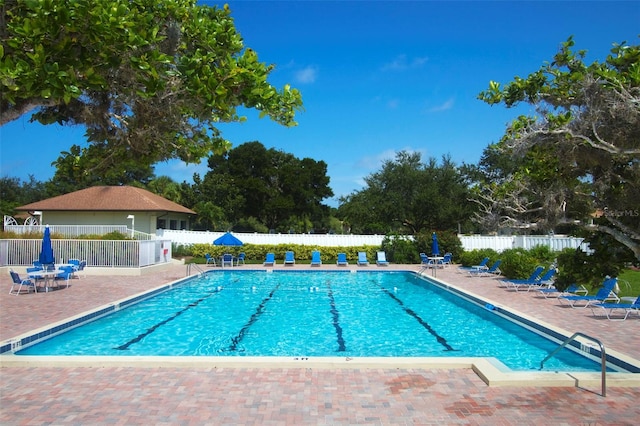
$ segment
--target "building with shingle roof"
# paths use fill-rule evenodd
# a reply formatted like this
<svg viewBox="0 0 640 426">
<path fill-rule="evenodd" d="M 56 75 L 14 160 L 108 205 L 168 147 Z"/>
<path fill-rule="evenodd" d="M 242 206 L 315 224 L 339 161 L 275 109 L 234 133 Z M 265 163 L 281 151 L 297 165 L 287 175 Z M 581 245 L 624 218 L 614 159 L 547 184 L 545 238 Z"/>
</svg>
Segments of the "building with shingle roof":
<svg viewBox="0 0 640 426">
<path fill-rule="evenodd" d="M 163 229 L 186 230 L 190 229 L 190 220 L 197 213 L 187 208 L 144 189 L 130 186 L 96 186 L 21 206 L 16 208 L 17 211 L 26 211 L 33 215 L 36 212 L 41 212 L 41 224 L 58 225 L 132 225 L 132 215 L 135 219 L 135 230 L 151 234 L 155 233 L 156 229 Z"/>
</svg>

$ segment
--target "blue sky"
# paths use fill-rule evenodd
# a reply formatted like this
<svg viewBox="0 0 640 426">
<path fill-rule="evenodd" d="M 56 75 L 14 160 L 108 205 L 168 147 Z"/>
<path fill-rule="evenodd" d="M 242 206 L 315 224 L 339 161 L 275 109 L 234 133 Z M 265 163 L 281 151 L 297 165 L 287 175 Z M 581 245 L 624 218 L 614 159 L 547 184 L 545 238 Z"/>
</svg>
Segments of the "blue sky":
<svg viewBox="0 0 640 426">
<path fill-rule="evenodd" d="M 524 77 L 552 59 L 561 43 L 573 34 L 577 49 L 588 50 L 587 61 L 604 60 L 614 42 L 640 43 L 640 1 L 588 1 L 488 1 L 229 1 L 236 27 L 245 40 L 245 46 L 256 50 L 261 61 L 277 65 L 269 80 L 279 88 L 288 83 L 302 91 L 305 110 L 297 116 L 298 127 L 284 128 L 247 110 L 247 123 L 222 125 L 223 135 L 236 146 L 250 140 L 302 157 L 326 161 L 335 198 L 326 202 L 335 206 L 337 198 L 362 188 L 364 177 L 380 169 L 381 162 L 404 150 L 421 152 L 424 160 L 450 155 L 456 163 L 477 163 L 485 147 L 501 138 L 507 123 L 520 114 L 530 112 L 528 105 L 514 110 L 477 101 L 477 94 L 486 89 L 490 80 L 508 83 L 516 76 Z M 0 128 L 0 175 L 27 179 L 30 174 L 43 181 L 53 177 L 52 162 L 73 144 L 84 144 L 84 128 L 78 127 L 42 126 L 28 122 L 29 116 L 25 116 Z M 156 165 L 156 174 L 169 176 L 179 182 L 190 182 L 194 173 L 206 174 L 206 159 L 199 165 L 188 165 L 175 161 Z M 223 2 L 200 0 L 201 4 L 222 6 Z"/>
</svg>

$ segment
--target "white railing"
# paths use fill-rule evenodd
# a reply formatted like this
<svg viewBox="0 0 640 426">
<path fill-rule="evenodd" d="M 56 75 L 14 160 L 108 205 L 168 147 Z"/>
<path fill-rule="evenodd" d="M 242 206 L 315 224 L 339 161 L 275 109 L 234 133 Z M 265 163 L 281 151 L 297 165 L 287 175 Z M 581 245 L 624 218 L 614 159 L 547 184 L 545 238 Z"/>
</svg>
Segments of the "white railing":
<svg viewBox="0 0 640 426">
<path fill-rule="evenodd" d="M 335 234 L 273 234 L 251 233 L 238 233 L 234 232 L 233 234 L 244 243 L 249 244 L 265 245 L 278 244 L 294 244 L 325 247 L 330 246 L 342 247 L 367 245 L 374 246 L 380 246 L 385 235 L 357 235 Z M 156 232 L 157 238 L 170 239 L 173 243 L 181 245 L 202 244 L 211 244 L 216 239 L 224 234 L 224 232 L 171 230 L 157 229 Z"/>
<path fill-rule="evenodd" d="M 71 259 L 87 260 L 87 266 L 122 268 L 137 268 L 171 261 L 171 240 L 149 240 L 145 241 L 123 240 L 87 240 L 53 239 L 52 244 L 57 263 L 63 263 Z M 31 265 L 34 260 L 38 259 L 42 242 L 38 239 L 8 239 L 0 241 L 0 266 L 24 266 Z"/>
<path fill-rule="evenodd" d="M 43 234 L 45 228 L 48 226 L 51 233 L 67 238 L 76 238 L 82 236 L 96 236 L 108 234 L 112 232 L 118 232 L 124 235 L 129 236 L 137 240 L 145 240 L 154 239 L 153 235 L 148 234 L 138 231 L 133 231 L 125 225 L 6 225 L 4 227 L 6 232 L 12 232 L 18 234 L 26 234 L 30 233 L 37 234 Z"/>
</svg>

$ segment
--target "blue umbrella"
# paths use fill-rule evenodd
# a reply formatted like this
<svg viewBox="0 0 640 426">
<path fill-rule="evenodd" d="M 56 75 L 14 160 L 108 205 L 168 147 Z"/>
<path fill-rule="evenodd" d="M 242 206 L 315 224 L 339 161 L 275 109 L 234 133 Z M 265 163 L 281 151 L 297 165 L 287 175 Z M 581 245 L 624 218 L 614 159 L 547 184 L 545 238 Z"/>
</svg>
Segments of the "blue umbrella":
<svg viewBox="0 0 640 426">
<path fill-rule="evenodd" d="M 228 232 L 223 235 L 215 240 L 213 242 L 214 245 L 229 246 L 241 246 L 244 244 L 238 238 L 234 236 L 229 232 Z"/>
<path fill-rule="evenodd" d="M 55 263 L 55 259 L 52 247 L 50 232 L 48 225 L 45 229 L 43 238 L 42 242 L 41 251 L 39 255 L 39 262 L 43 265 L 51 265 Z"/>
<path fill-rule="evenodd" d="M 432 250 L 432 255 L 437 256 L 439 255 L 439 249 L 437 236 L 435 232 L 433 232 L 432 237 L 432 245 L 431 252 Z"/>
</svg>

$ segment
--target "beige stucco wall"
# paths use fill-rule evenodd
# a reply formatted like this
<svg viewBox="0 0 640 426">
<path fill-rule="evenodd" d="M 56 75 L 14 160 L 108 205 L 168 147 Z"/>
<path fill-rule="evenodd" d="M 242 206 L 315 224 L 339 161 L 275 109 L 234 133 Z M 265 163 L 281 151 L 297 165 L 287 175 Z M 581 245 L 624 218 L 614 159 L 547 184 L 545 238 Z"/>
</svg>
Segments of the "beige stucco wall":
<svg viewBox="0 0 640 426">
<path fill-rule="evenodd" d="M 164 220 L 166 224 L 164 228 L 169 230 L 172 224 L 176 227 L 172 229 L 189 229 L 189 215 L 177 213 L 137 212 L 124 212 L 120 211 L 104 212 L 69 212 L 55 211 L 49 212 L 45 211 L 42 215 L 42 224 L 55 225 L 122 225 L 126 226 L 130 229 L 132 225 L 132 220 L 127 218 L 130 214 L 135 216 L 135 230 L 141 232 L 151 234 L 155 233 L 158 218 Z"/>
</svg>

